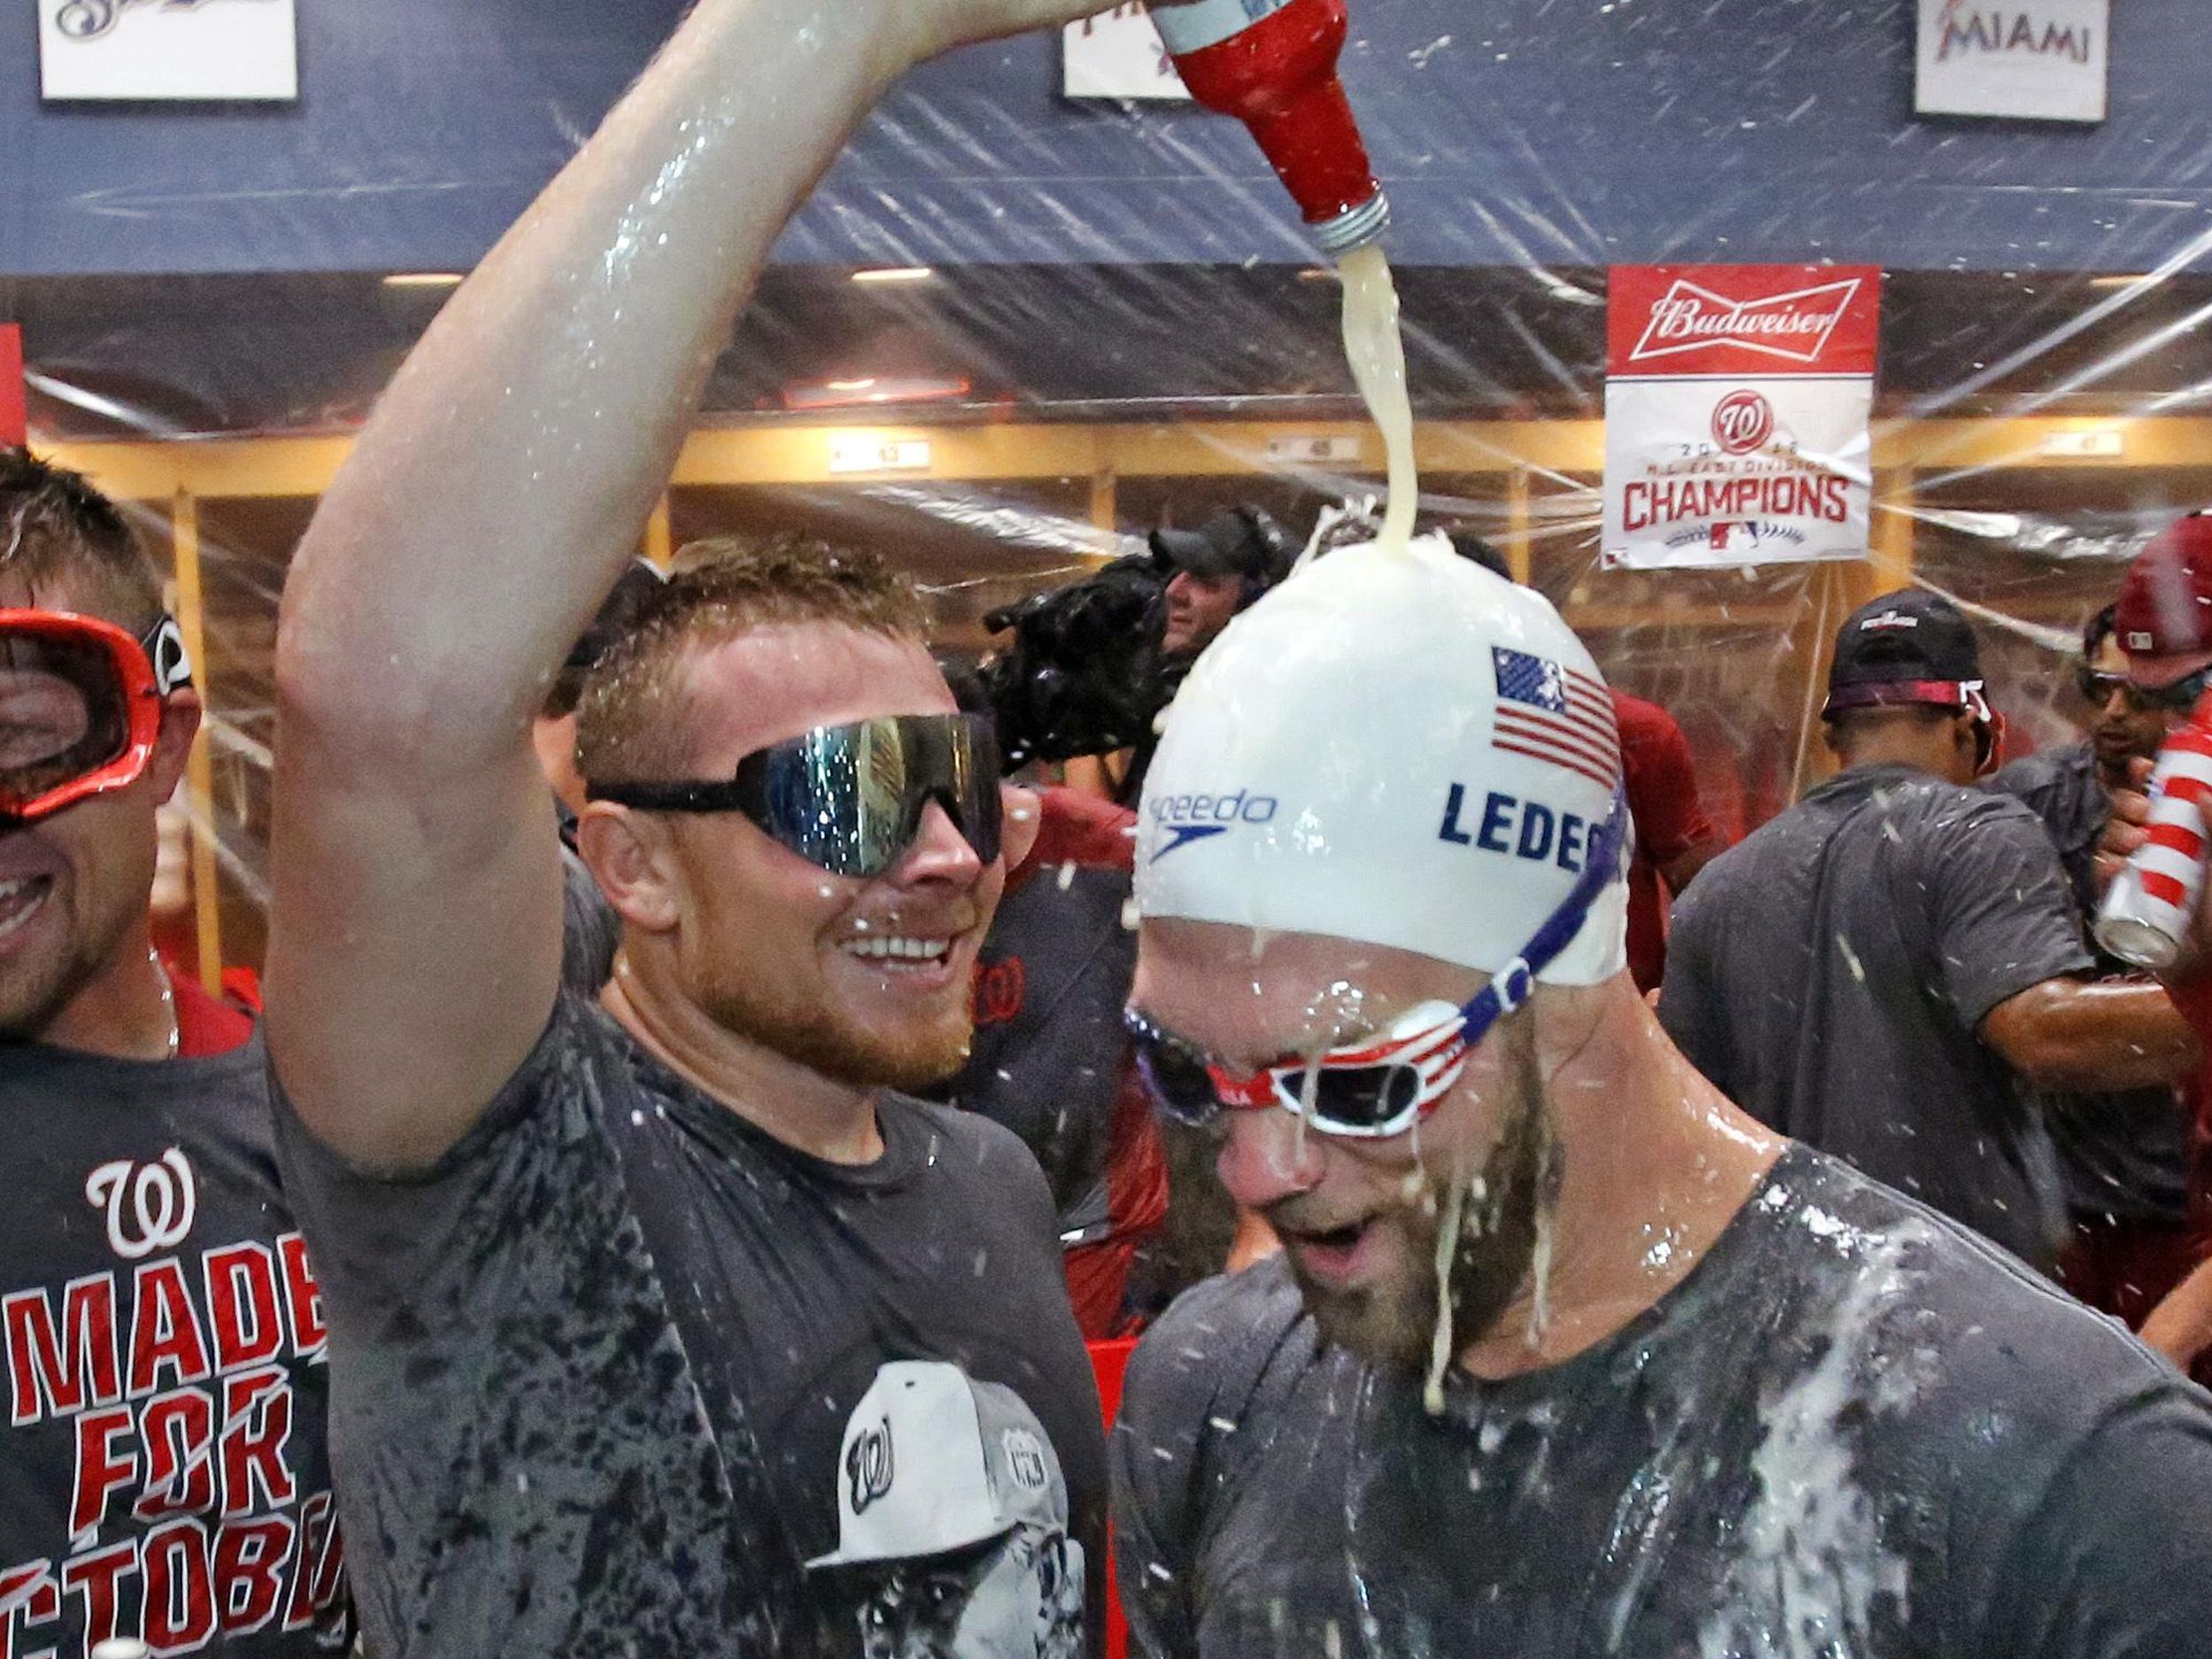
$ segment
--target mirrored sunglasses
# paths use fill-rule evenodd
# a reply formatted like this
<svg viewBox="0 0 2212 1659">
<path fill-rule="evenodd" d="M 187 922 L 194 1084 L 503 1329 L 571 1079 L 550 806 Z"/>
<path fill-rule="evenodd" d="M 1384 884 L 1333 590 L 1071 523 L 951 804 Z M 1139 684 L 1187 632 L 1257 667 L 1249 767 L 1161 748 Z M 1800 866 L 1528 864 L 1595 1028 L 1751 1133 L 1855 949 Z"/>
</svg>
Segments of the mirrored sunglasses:
<svg viewBox="0 0 2212 1659">
<path fill-rule="evenodd" d="M 896 864 L 917 841 L 928 804 L 938 803 L 984 864 L 999 857 L 1003 826 L 997 747 L 987 718 L 959 714 L 888 717 L 818 728 L 745 756 L 727 780 L 625 781 L 591 784 L 587 797 L 659 813 L 739 813 L 787 849 L 831 874 L 856 879 L 872 878 Z"/>
</svg>

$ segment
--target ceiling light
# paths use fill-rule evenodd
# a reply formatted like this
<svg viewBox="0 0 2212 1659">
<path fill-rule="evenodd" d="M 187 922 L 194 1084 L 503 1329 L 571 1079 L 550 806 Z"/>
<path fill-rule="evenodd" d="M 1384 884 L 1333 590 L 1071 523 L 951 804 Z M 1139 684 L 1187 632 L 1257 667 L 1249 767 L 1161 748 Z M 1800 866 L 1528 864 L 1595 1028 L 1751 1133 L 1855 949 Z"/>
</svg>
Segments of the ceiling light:
<svg viewBox="0 0 2212 1659">
<path fill-rule="evenodd" d="M 932 267 L 906 266 L 862 270 L 852 273 L 851 281 L 860 284 L 903 284 L 927 281 L 936 274 Z"/>
<path fill-rule="evenodd" d="M 2093 277 L 2090 280 L 2090 287 L 2101 288 L 2130 288 L 2151 282 L 2154 279 L 2147 273 L 2128 275 L 2103 275 Z"/>
<path fill-rule="evenodd" d="M 964 376 L 918 373 L 802 383 L 785 388 L 781 395 L 783 406 L 795 411 L 822 411 L 860 406 L 952 401 L 965 396 L 971 390 L 971 383 Z"/>
<path fill-rule="evenodd" d="M 388 274 L 382 279 L 384 286 L 394 288 L 416 288 L 429 289 L 455 288 L 465 280 L 461 273 L 433 273 Z"/>
</svg>

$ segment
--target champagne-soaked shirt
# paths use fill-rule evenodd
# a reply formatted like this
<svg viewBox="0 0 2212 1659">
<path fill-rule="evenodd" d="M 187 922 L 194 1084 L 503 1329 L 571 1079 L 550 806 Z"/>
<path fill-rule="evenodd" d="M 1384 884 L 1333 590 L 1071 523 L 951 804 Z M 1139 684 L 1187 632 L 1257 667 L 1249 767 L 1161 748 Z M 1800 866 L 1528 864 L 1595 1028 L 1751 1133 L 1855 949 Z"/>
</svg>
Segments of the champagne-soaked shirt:
<svg viewBox="0 0 2212 1659">
<path fill-rule="evenodd" d="M 2087 975 L 2092 967 L 2058 857 L 2039 821 L 2022 803 L 1895 765 L 1867 765 L 1837 774 L 1707 867 L 1676 904 L 1659 1016 L 1670 1036 L 1700 1071 L 1754 1117 L 1946 1213 L 2037 1266 L 2052 1267 L 2066 1223 L 2055 1156 L 2040 1110 L 1979 1033 L 1992 1010 L 2047 979 Z"/>
<path fill-rule="evenodd" d="M 1141 1655 L 1222 1659 L 1513 1655 L 1517 1659 L 2062 1659 L 2212 1655 L 2212 1402 L 2116 1325 L 2084 1310 L 1987 1243 L 1821 1155 L 1790 1151 L 1691 1275 L 1620 1333 L 1555 1368 L 1492 1384 L 1454 1371 L 1440 1417 L 1423 1410 L 1420 1379 L 1379 1375 L 1317 1339 L 1279 1262 L 1194 1289 L 1148 1334 L 1130 1367 L 1113 1448 L 1120 1580 Z"/>
<path fill-rule="evenodd" d="M 0 1210 L 0 1344 L 4 1342 L 9 1417 L 0 1432 L 0 1655 L 79 1659 L 111 1636 L 142 1639 L 157 1654 L 291 1659 L 344 1651 L 350 1640 L 325 1441 L 328 1380 L 321 1300 L 275 1170 L 266 1060 L 258 1038 L 195 1057 L 217 1032 L 247 1039 L 250 1030 L 181 980 L 175 987 L 187 1058 L 150 1063 L 108 1059 L 33 1045 L 0 1045 L 0 1130 L 12 1194 Z"/>
<path fill-rule="evenodd" d="M 391 1179 L 349 1169 L 286 1110 L 279 1129 L 291 1190 L 324 1272 L 334 1370 L 334 1448 L 363 1624 L 378 1658 L 860 1654 L 864 1617 L 895 1632 L 925 1617 L 963 1624 L 976 1659 L 1078 1659 L 1094 1652 L 1103 1602 L 1104 1449 L 1095 1387 L 1063 1284 L 1052 1202 L 1033 1159 L 1011 1133 L 972 1115 L 889 1094 L 878 1102 L 884 1155 L 864 1168 L 832 1165 L 787 1148 L 660 1066 L 596 1007 L 565 995 L 537 1046 L 469 1135 L 428 1171 Z"/>
</svg>

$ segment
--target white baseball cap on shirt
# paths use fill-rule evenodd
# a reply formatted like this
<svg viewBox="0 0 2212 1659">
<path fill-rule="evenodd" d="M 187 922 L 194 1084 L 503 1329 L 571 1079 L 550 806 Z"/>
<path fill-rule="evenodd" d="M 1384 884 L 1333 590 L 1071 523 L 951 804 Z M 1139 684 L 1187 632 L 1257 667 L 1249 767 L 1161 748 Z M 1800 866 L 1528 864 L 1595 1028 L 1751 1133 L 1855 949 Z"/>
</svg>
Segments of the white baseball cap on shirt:
<svg viewBox="0 0 2212 1659">
<path fill-rule="evenodd" d="M 1432 535 L 1395 552 L 1369 545 L 1341 549 L 1308 565 L 1233 621 L 1198 660 L 1173 703 L 1142 795 L 1135 893 L 1143 918 L 1181 918 L 1401 948 L 1495 975 L 1509 968 L 1578 882 L 1593 834 L 1613 810 L 1622 770 L 1611 701 L 1591 657 L 1541 595 L 1493 576 Z M 1583 986 L 1609 979 L 1625 967 L 1626 856 L 1572 941 L 1537 977 L 1542 982 Z"/>
<path fill-rule="evenodd" d="M 964 1549 L 1004 1534 L 1024 1522 L 1064 1533 L 1068 1526 L 1068 1496 L 1058 1458 L 1035 1415 L 1014 1389 L 972 1379 L 956 1365 L 945 1362 L 902 1361 L 885 1363 L 850 1415 L 841 1448 L 838 1477 L 840 1535 L 837 1551 L 806 1562 L 808 1571 L 918 1559 Z"/>
</svg>

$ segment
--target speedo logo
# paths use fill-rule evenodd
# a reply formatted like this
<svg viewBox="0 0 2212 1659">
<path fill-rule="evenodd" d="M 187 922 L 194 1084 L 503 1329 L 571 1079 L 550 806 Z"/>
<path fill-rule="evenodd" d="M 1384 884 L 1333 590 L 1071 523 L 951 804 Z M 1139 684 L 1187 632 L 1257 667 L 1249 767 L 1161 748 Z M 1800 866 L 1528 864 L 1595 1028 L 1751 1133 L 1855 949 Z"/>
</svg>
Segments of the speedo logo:
<svg viewBox="0 0 2212 1659">
<path fill-rule="evenodd" d="M 1153 864 L 1193 843 L 1223 835 L 1240 826 L 1265 825 L 1273 821 L 1281 809 L 1279 799 L 1240 789 L 1225 795 L 1187 795 L 1161 797 L 1151 802 L 1149 810 L 1156 824 L 1166 838 L 1151 856 Z"/>
</svg>

